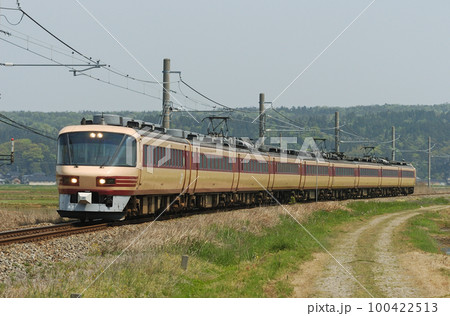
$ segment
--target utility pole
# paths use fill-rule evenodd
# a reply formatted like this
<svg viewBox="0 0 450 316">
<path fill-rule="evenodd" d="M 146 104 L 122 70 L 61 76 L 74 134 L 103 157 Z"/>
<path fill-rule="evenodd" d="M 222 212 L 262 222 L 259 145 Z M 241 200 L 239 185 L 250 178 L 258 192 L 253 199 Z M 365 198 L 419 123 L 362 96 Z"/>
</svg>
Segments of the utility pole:
<svg viewBox="0 0 450 316">
<path fill-rule="evenodd" d="M 337 110 L 335 113 L 335 152 L 338 153 L 340 152 L 340 137 L 339 132 L 340 134 L 339 125 L 339 113 Z"/>
<path fill-rule="evenodd" d="M 265 112 L 264 114 L 265 108 L 265 97 L 264 93 L 260 93 L 259 96 L 259 137 L 262 138 L 264 137 L 265 133 Z"/>
<path fill-rule="evenodd" d="M 428 137 L 428 187 L 431 188 L 431 137 Z"/>
<path fill-rule="evenodd" d="M 390 160 L 395 161 L 396 157 L 396 150 L 395 133 L 395 126 L 392 126 L 392 159 Z"/>
<path fill-rule="evenodd" d="M 167 58 L 163 60 L 163 105 L 162 103 L 163 111 L 162 109 L 163 117 L 163 128 L 169 129 L 170 127 L 170 114 L 171 110 L 170 95 L 170 59 Z"/>
</svg>

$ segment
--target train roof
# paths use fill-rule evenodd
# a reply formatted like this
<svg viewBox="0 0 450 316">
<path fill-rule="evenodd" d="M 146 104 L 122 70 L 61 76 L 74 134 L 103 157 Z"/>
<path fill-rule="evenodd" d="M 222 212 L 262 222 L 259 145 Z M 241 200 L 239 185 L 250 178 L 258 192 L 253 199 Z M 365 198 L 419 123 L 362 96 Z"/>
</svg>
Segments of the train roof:
<svg viewBox="0 0 450 316">
<path fill-rule="evenodd" d="M 214 135 L 205 135 L 200 133 L 176 129 L 165 129 L 159 124 L 151 123 L 111 114 L 95 114 L 92 120 L 87 120 L 83 118 L 80 125 L 74 126 L 67 126 L 60 131 L 60 134 L 69 132 L 73 132 L 83 130 L 89 131 L 93 125 L 105 132 L 118 132 L 130 135 L 136 135 L 136 132 L 141 135 L 150 134 L 157 135 L 159 134 L 169 136 L 168 140 L 185 143 L 186 141 L 197 141 L 203 146 L 216 148 L 218 144 L 236 148 L 236 150 L 247 152 L 257 152 L 263 154 L 268 154 L 279 155 L 284 154 L 292 158 L 296 158 L 301 155 L 305 160 L 316 160 L 316 154 L 313 152 L 303 152 L 298 150 L 288 149 L 283 149 L 279 147 L 268 146 L 257 142 L 247 137 L 226 137 Z M 348 156 L 343 153 L 327 152 L 321 152 L 322 158 L 329 162 L 340 162 L 348 164 L 362 163 L 379 165 L 379 164 L 395 166 L 407 166 L 412 167 L 412 164 L 402 161 L 391 161 L 386 158 L 374 157 L 352 157 Z"/>
</svg>

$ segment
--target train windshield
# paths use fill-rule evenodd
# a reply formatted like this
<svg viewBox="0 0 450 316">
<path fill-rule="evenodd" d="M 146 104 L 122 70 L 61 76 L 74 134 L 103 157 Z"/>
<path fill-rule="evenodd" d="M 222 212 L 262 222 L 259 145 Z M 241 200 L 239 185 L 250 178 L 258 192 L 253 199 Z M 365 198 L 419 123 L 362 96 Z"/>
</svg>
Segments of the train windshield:
<svg viewBox="0 0 450 316">
<path fill-rule="evenodd" d="M 124 134 L 103 132 L 74 132 L 70 133 L 61 134 L 58 139 L 58 148 L 57 165 L 73 165 L 96 166 L 117 166 L 132 167 L 136 166 L 136 142 L 135 138 Z"/>
</svg>

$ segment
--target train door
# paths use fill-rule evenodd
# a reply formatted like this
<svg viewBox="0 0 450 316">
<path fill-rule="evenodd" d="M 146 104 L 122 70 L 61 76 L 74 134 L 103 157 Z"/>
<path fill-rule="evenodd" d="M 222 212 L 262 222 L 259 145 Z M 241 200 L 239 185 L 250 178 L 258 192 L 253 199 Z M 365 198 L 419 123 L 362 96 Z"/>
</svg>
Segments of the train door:
<svg viewBox="0 0 450 316">
<path fill-rule="evenodd" d="M 330 183 L 331 183 L 330 185 L 331 189 L 334 189 L 335 185 L 335 168 L 334 163 L 330 163 L 329 170 Z"/>
</svg>

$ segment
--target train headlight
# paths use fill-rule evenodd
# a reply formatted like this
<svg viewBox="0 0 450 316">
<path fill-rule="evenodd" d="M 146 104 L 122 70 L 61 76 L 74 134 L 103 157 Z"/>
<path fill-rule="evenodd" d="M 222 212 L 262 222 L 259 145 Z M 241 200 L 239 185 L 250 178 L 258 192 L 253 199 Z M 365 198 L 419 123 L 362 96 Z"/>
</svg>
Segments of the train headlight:
<svg viewBox="0 0 450 316">
<path fill-rule="evenodd" d="M 97 180 L 97 185 L 100 186 L 104 186 L 115 185 L 116 183 L 115 179 L 113 178 L 108 178 L 98 177 Z"/>
<path fill-rule="evenodd" d="M 99 133 L 91 132 L 89 135 L 90 138 L 96 138 L 100 139 L 103 138 L 104 134 L 103 136 L 103 133 Z"/>
<path fill-rule="evenodd" d="M 60 179 L 60 183 L 61 185 L 78 186 L 79 184 L 79 177 L 77 176 L 62 176 L 61 181 Z"/>
</svg>

